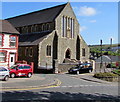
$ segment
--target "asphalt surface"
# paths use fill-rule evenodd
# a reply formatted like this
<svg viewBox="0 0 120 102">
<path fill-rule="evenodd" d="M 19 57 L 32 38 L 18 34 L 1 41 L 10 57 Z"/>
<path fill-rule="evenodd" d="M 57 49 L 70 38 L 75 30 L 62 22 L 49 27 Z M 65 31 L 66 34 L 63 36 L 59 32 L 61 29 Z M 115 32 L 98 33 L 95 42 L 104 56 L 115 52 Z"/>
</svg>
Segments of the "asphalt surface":
<svg viewBox="0 0 120 102">
<path fill-rule="evenodd" d="M 2 81 L 1 84 L 2 82 L 2 87 L 0 87 L 1 90 L 1 88 L 4 89 L 19 89 L 33 87 L 45 86 L 50 84 L 55 83 L 56 79 L 46 78 L 45 75 L 35 74 L 30 78 L 24 77 L 11 78 L 7 81 Z"/>
<path fill-rule="evenodd" d="M 13 90 L 7 89 L 9 90 L 4 90 L 1 92 L 2 96 L 2 101 L 5 102 L 15 102 L 27 101 L 31 102 L 38 101 L 43 102 L 43 100 L 45 101 L 49 101 L 49 100 L 53 102 L 56 101 L 60 101 L 60 102 L 72 100 L 72 101 L 85 100 L 99 100 L 97 101 L 104 100 L 110 102 L 119 102 L 118 98 L 119 94 L 119 90 L 118 92 L 119 86 L 118 88 L 119 84 L 116 82 L 110 82 L 102 81 L 98 79 L 91 77 L 94 75 L 90 74 L 82 74 L 78 75 L 64 74 L 35 74 L 32 78 L 28 79 L 24 78 L 21 78 L 18 82 L 18 79 L 11 79 L 7 82 L 2 82 L 3 85 L 4 83 L 4 88 L 9 86 L 9 88 L 11 84 L 16 86 L 17 84 L 17 89 Z M 18 87 L 18 83 L 24 86 L 24 88 L 22 87 Z M 34 87 L 29 88 L 25 86 L 31 86 L 31 85 L 36 86 L 33 88 Z M 41 86 L 42 84 L 42 88 Z M 13 87 L 12 85 L 11 87 Z M 47 86 L 44 86 L 45 85 Z"/>
</svg>

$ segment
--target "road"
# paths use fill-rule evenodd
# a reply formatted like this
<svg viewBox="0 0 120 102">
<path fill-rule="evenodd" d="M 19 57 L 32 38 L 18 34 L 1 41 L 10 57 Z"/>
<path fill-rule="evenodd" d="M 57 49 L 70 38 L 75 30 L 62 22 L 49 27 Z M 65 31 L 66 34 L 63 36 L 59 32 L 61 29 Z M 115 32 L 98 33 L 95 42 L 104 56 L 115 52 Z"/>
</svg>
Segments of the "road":
<svg viewBox="0 0 120 102">
<path fill-rule="evenodd" d="M 23 90 L 5 91 L 2 92 L 2 101 L 10 102 L 15 101 L 19 102 L 22 101 L 27 101 L 31 102 L 38 101 L 38 100 L 42 102 L 44 100 L 52 100 L 52 102 L 56 100 L 60 101 L 61 102 L 65 101 L 65 100 L 69 101 L 70 100 L 76 101 L 81 100 L 97 100 L 102 101 L 100 100 L 105 100 L 109 102 L 119 102 L 118 99 L 118 83 L 115 83 L 111 82 L 107 83 L 101 82 L 103 83 L 95 82 L 94 82 L 86 80 L 81 79 L 82 76 L 86 76 L 83 74 L 84 75 L 79 75 L 61 74 L 44 74 L 44 76 L 47 79 L 47 78 L 52 79 L 56 79 L 60 80 L 61 84 L 59 86 L 55 87 L 44 88 L 40 88 L 29 90 L 30 89 Z M 43 75 L 40 74 L 39 77 L 43 76 Z"/>
</svg>

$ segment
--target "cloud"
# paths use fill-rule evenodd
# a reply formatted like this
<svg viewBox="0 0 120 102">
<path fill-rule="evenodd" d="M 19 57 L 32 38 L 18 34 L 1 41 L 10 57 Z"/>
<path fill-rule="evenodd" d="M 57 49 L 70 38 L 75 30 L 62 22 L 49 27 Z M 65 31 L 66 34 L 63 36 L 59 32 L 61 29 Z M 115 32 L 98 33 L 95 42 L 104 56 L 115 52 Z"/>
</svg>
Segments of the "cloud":
<svg viewBox="0 0 120 102">
<path fill-rule="evenodd" d="M 80 32 L 82 32 L 86 30 L 88 28 L 85 26 L 80 26 Z"/>
<path fill-rule="evenodd" d="M 97 13 L 96 9 L 91 7 L 83 6 L 84 7 L 80 7 L 79 12 L 79 16 L 93 16 Z"/>
<path fill-rule="evenodd" d="M 92 23 L 96 23 L 98 21 L 94 20 L 91 20 L 88 22 Z"/>
</svg>

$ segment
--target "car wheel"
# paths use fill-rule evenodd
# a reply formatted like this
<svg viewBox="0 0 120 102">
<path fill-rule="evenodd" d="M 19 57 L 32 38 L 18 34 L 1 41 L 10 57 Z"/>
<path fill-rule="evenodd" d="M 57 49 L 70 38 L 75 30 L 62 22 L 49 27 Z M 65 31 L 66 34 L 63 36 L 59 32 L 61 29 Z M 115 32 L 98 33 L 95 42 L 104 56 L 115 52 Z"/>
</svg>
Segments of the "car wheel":
<svg viewBox="0 0 120 102">
<path fill-rule="evenodd" d="M 79 71 L 77 71 L 77 74 L 79 74 Z"/>
<path fill-rule="evenodd" d="M 30 78 L 32 75 L 32 73 L 28 73 L 27 77 Z"/>
<path fill-rule="evenodd" d="M 91 71 L 93 70 L 89 70 L 89 73 L 93 72 Z"/>
<path fill-rule="evenodd" d="M 4 81 L 7 81 L 9 78 L 9 76 L 5 76 Z"/>
<path fill-rule="evenodd" d="M 15 76 L 15 73 L 11 73 L 10 77 L 13 78 L 15 78 L 16 74 Z"/>
</svg>

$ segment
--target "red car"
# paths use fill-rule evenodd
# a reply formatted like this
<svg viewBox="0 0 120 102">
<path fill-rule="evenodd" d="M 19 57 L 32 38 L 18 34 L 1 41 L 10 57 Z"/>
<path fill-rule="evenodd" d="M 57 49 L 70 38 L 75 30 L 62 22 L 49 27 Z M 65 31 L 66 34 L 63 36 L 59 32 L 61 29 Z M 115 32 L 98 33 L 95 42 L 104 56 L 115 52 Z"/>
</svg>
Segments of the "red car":
<svg viewBox="0 0 120 102">
<path fill-rule="evenodd" d="M 15 65 L 9 68 L 10 72 L 10 77 L 13 78 L 17 76 L 26 76 L 30 78 L 31 77 L 33 73 L 33 69 L 30 65 L 26 64 L 19 64 Z"/>
</svg>

